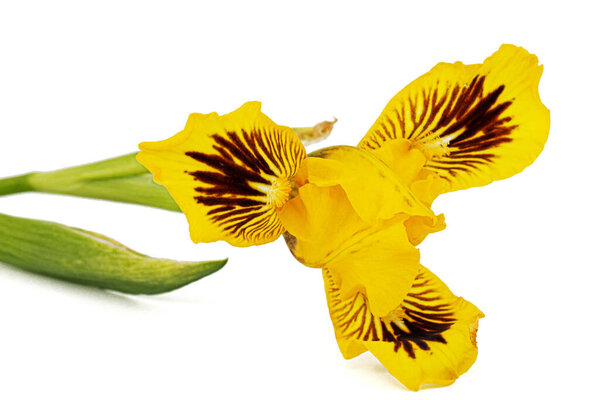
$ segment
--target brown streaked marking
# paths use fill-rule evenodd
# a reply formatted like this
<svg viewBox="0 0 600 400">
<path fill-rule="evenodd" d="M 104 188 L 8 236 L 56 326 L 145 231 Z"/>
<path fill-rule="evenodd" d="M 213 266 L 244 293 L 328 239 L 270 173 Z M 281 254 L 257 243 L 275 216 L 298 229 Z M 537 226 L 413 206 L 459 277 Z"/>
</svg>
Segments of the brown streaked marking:
<svg viewBox="0 0 600 400">
<path fill-rule="evenodd" d="M 270 186 L 274 180 L 280 177 L 290 177 L 295 171 L 296 165 L 288 159 L 299 160 L 303 157 L 303 147 L 284 143 L 281 134 L 271 134 L 267 140 L 267 132 L 258 128 L 247 131 L 242 129 L 241 132 L 228 131 L 223 135 L 214 134 L 210 136 L 214 141 L 212 148 L 216 153 L 208 153 L 196 151 L 189 151 L 184 154 L 202 164 L 204 168 L 194 171 L 184 171 L 200 184 L 194 190 L 199 194 L 193 198 L 197 203 L 209 208 L 206 214 L 225 231 L 244 236 L 248 231 L 261 232 L 262 237 L 281 229 L 273 209 L 268 203 L 267 193 L 264 188 Z"/>
<path fill-rule="evenodd" d="M 460 172 L 471 172 L 490 162 L 499 155 L 492 150 L 513 140 L 509 135 L 518 126 L 511 123 L 511 118 L 507 113 L 514 100 L 499 102 L 499 98 L 506 86 L 502 85 L 484 92 L 485 75 L 477 75 L 467 85 L 456 84 L 440 93 L 439 82 L 438 87 L 421 91 L 418 95 L 409 96 L 407 103 L 408 115 L 402 108 L 393 110 L 398 123 L 398 132 L 388 133 L 385 122 L 390 120 L 388 115 L 378 121 L 369 138 L 363 145 L 372 149 L 380 147 L 384 141 L 400 137 L 422 143 L 441 139 L 447 142 L 447 154 L 435 157 L 427 163 L 426 168 L 435 170 L 445 179 Z M 423 110 L 419 114 L 419 104 Z M 408 130 L 408 125 L 413 128 Z"/>
<path fill-rule="evenodd" d="M 328 291 L 330 311 L 332 319 L 345 338 L 363 341 L 380 341 L 392 343 L 395 352 L 403 349 L 410 358 L 416 358 L 415 346 L 422 350 L 430 350 L 430 342 L 446 343 L 443 333 L 452 327 L 456 321 L 454 315 L 450 310 L 450 305 L 438 302 L 442 299 L 438 296 L 427 298 L 421 296 L 435 291 L 431 289 L 421 290 L 430 283 L 421 272 L 416 278 L 408 295 L 419 301 L 404 300 L 399 308 L 404 316 L 386 320 L 373 316 L 368 307 L 368 301 L 362 293 L 357 293 L 352 299 L 342 300 L 340 291 L 336 286 L 331 272 L 325 268 L 325 277 L 329 287 Z"/>
</svg>

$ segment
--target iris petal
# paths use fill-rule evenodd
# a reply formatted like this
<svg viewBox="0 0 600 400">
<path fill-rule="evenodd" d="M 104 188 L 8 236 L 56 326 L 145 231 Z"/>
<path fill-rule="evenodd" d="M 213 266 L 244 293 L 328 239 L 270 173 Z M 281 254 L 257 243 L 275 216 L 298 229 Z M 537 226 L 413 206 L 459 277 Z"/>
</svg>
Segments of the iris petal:
<svg viewBox="0 0 600 400">
<path fill-rule="evenodd" d="M 353 297 L 359 291 L 369 296 L 373 313 L 380 316 L 385 315 L 399 304 L 407 293 L 419 267 L 419 252 L 409 240 L 409 234 L 404 224 L 410 217 L 404 213 L 374 225 L 368 224 L 358 216 L 340 185 L 323 187 L 312 184 L 307 184 L 299 188 L 299 194 L 285 205 L 280 214 L 282 221 L 288 230 L 285 235 L 288 246 L 296 258 L 305 265 L 313 267 L 324 267 L 330 270 L 341 289 L 341 296 L 345 299 Z"/>
<path fill-rule="evenodd" d="M 542 71 L 535 56 L 523 49 L 510 45 L 504 45 L 482 64 L 472 65 L 440 63 L 429 72 L 411 83 L 391 100 L 375 123 L 360 143 L 359 147 L 384 154 L 379 149 L 396 140 L 404 139 L 410 141 L 413 147 L 421 150 L 427 159 L 424 170 L 434 173 L 449 184 L 438 189 L 444 192 L 488 184 L 492 181 L 509 177 L 521 171 L 539 155 L 547 139 L 549 128 L 549 112 L 541 102 L 538 93 L 538 85 Z"/>
<path fill-rule="evenodd" d="M 278 213 L 281 220 L 287 230 L 288 246 L 296 258 L 305 265 L 311 267 L 321 267 L 348 247 L 352 243 L 359 242 L 370 232 L 370 226 L 356 214 L 344 191 L 340 185 L 324 187 L 319 187 L 313 184 L 306 184 L 298 189 L 298 195 L 286 203 Z"/>
<path fill-rule="evenodd" d="M 274 123 L 260 111 L 260 102 L 249 102 L 230 114 L 219 116 L 215 114 L 191 114 L 184 130 L 171 138 L 163 141 L 140 144 L 138 160 L 152 172 L 156 182 L 167 187 L 168 191 L 188 218 L 192 240 L 197 243 L 224 240 L 235 246 L 246 246 L 266 243 L 274 240 L 285 231 L 275 211 L 287 201 L 291 189 L 290 180 L 296 173 L 302 159 L 306 157 L 305 149 L 292 129 Z"/>
<path fill-rule="evenodd" d="M 404 222 L 409 240 L 415 247 L 419 244 L 431 233 L 439 232 L 446 227 L 444 214 L 437 215 L 435 220 L 430 218 L 419 216 L 411 216 Z"/>
<path fill-rule="evenodd" d="M 391 218 L 400 213 L 426 216 L 435 218 L 431 210 L 416 198 L 407 185 L 397 178 L 389 167 L 367 151 L 348 146 L 335 146 L 313 152 L 305 161 L 307 171 L 306 175 L 308 182 L 321 186 L 341 185 L 354 209 L 359 216 L 370 224 L 375 224 L 383 220 Z"/>
<path fill-rule="evenodd" d="M 474 363 L 477 355 L 476 338 L 478 319 L 484 316 L 475 306 L 463 299 L 453 295 L 442 281 L 425 268 L 421 266 L 407 294 L 397 308 L 385 316 L 379 317 L 372 312 L 371 299 L 363 293 L 358 292 L 351 298 L 344 298 L 340 287 L 331 271 L 324 267 L 323 272 L 328 307 L 340 348 L 345 356 L 359 355 L 358 349 L 365 348 L 372 352 L 389 371 L 395 377 L 410 390 L 418 390 L 423 384 L 435 384 L 446 385 L 451 383 Z"/>
</svg>

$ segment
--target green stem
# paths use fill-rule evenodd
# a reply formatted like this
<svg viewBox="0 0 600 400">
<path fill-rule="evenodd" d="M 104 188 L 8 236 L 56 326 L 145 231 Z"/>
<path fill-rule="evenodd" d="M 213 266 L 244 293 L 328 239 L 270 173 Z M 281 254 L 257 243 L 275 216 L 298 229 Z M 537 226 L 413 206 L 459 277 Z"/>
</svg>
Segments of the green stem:
<svg viewBox="0 0 600 400">
<path fill-rule="evenodd" d="M 24 174 L 22 175 L 1 179 L 0 180 L 0 196 L 30 191 L 33 189 L 29 183 L 29 179 L 32 174 Z"/>
<path fill-rule="evenodd" d="M 36 174 L 37 178 L 32 178 L 38 185 L 43 185 L 45 180 L 50 180 L 55 184 L 60 182 L 71 183 L 74 181 L 88 181 L 110 179 L 134 175 L 147 174 L 148 170 L 136 161 L 137 152 L 105 160 L 45 173 L 40 173 Z"/>
<path fill-rule="evenodd" d="M 180 211 L 177 205 L 163 186 L 154 183 L 150 174 L 147 169 L 137 162 L 135 152 L 126 155 L 94 163 L 48 172 L 37 172 L 9 178 L 0 179 L 0 196 L 5 195 L 30 191 L 48 193 L 61 194 L 144 205 L 174 211 Z"/>
</svg>

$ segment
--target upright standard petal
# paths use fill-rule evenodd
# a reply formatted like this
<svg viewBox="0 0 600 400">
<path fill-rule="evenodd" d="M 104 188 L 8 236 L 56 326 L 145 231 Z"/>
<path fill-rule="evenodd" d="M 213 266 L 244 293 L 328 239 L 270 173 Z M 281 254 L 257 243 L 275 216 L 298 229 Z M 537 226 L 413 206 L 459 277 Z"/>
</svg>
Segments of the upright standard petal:
<svg viewBox="0 0 600 400">
<path fill-rule="evenodd" d="M 137 160 L 150 170 L 156 183 L 164 185 L 189 220 L 191 239 L 196 243 L 224 240 L 235 246 L 245 246 L 263 244 L 274 240 L 285 231 L 275 211 L 288 200 L 291 189 L 290 180 L 296 173 L 301 162 L 307 155 L 298 137 L 292 129 L 276 124 L 260 111 L 260 102 L 248 102 L 232 113 L 220 116 L 215 113 L 207 114 L 191 114 L 183 131 L 165 141 L 141 143 Z"/>
<path fill-rule="evenodd" d="M 375 224 L 381 221 L 391 218 L 400 213 L 425 216 L 435 218 L 433 212 L 417 198 L 413 194 L 405 183 L 398 179 L 390 168 L 384 163 L 368 152 L 354 147 L 346 146 L 334 146 L 312 152 L 303 165 L 303 169 L 299 175 L 305 175 L 306 181 L 321 187 L 340 185 L 346 193 L 353 208 L 360 217 L 370 224 Z"/>
<path fill-rule="evenodd" d="M 351 358 L 367 350 L 374 354 L 391 374 L 410 390 L 417 390 L 424 384 L 448 385 L 469 369 L 476 359 L 477 353 L 476 337 L 478 321 L 483 315 L 476 307 L 464 299 L 454 296 L 442 281 L 425 268 L 421 266 L 408 292 L 396 308 L 383 317 L 377 316 L 372 310 L 371 299 L 361 292 L 357 292 L 352 298 L 344 298 L 342 291 L 332 272 L 328 268 L 323 269 L 327 301 L 337 340 L 344 357 Z"/>
<path fill-rule="evenodd" d="M 358 147 L 373 151 L 387 163 L 394 164 L 394 149 L 380 150 L 384 147 L 394 146 L 393 142 L 404 139 L 409 141 L 412 148 L 419 149 L 425 157 L 423 171 L 435 174 L 446 181 L 448 185 L 437 187 L 438 193 L 485 185 L 493 181 L 509 177 L 521 171 L 535 160 L 543 148 L 549 132 L 549 112 L 539 99 L 538 86 L 542 71 L 537 58 L 522 48 L 509 45 L 504 45 L 482 64 L 471 65 L 440 63 L 429 72 L 408 85 L 391 100 L 375 123 L 360 143 Z"/>
<path fill-rule="evenodd" d="M 404 222 L 411 243 L 418 244 L 430 233 L 445 229 L 444 215 L 435 216 L 429 207 L 433 199 L 432 193 L 438 186 L 440 179 L 433 176 L 411 183 L 423 164 L 417 162 L 424 158 L 419 150 L 407 150 L 408 146 L 404 144 L 403 156 L 410 152 L 412 156 L 400 157 L 401 162 L 395 165 L 397 171 L 367 151 L 348 146 L 337 146 L 321 149 L 311 153 L 303 162 L 294 180 L 300 190 L 294 194 L 299 194 L 284 206 L 280 213 L 287 231 L 300 240 L 297 247 L 310 246 L 311 250 L 297 249 L 295 255 L 302 258 L 303 264 L 313 266 L 318 259 L 318 267 L 327 261 L 322 258 L 325 252 L 334 253 L 334 247 L 339 252 L 351 239 L 391 218 L 401 214 L 408 216 L 398 223 Z M 411 167 L 415 160 L 419 167 Z M 346 232 L 352 230 L 352 236 Z"/>
<path fill-rule="evenodd" d="M 341 290 L 342 299 L 352 298 L 358 292 L 364 293 L 369 299 L 373 313 L 382 317 L 398 306 L 408 291 L 419 269 L 419 251 L 411 244 L 404 222 L 408 219 L 408 214 L 400 214 L 374 225 L 368 224 L 358 216 L 340 185 L 323 187 L 310 183 L 299 188 L 299 194 L 283 207 L 280 216 L 287 230 L 285 236 L 288 246 L 295 257 L 305 265 L 313 267 L 324 267 L 330 270 Z"/>
<path fill-rule="evenodd" d="M 371 226 L 356 214 L 344 191 L 340 185 L 321 187 L 309 183 L 299 187 L 297 195 L 286 203 L 278 213 L 286 231 L 285 235 L 288 246 L 293 255 L 303 264 L 310 267 L 321 267 L 335 257 L 346 250 L 352 243 L 358 242 L 369 233 Z"/>
</svg>

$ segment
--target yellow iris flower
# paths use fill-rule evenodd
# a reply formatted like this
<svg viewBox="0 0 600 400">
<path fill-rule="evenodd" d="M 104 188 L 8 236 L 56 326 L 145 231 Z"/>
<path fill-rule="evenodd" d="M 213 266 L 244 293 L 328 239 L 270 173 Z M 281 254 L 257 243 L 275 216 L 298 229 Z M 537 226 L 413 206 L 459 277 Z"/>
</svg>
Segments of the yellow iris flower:
<svg viewBox="0 0 600 400">
<path fill-rule="evenodd" d="M 542 150 L 549 131 L 549 112 L 540 101 L 537 89 L 542 70 L 535 56 L 516 46 L 504 45 L 482 64 L 470 65 L 441 63 L 406 87 L 393 98 L 357 147 L 339 146 L 319 150 L 308 155 L 293 129 L 276 124 L 261 112 L 259 102 L 249 102 L 227 116 L 192 114 L 183 131 L 164 141 L 140 144 L 139 161 L 151 171 L 156 182 L 165 186 L 188 219 L 193 242 L 224 240 L 235 246 L 257 245 L 273 241 L 283 234 L 293 255 L 306 266 L 322 268 L 328 305 L 338 345 L 345 358 L 352 358 L 367 350 L 374 354 L 393 375 L 412 391 L 424 384 L 450 384 L 475 362 L 477 323 L 483 315 L 473 304 L 456 296 L 433 274 L 420 264 L 416 246 L 430 233 L 445 229 L 443 215 L 435 215 L 429 207 L 440 193 L 482 185 L 516 174 L 532 162 Z"/>
</svg>

